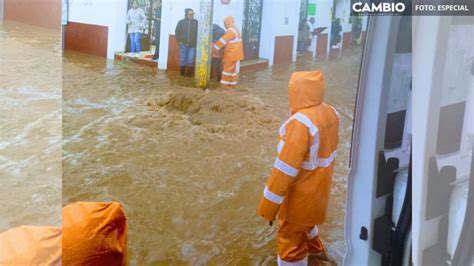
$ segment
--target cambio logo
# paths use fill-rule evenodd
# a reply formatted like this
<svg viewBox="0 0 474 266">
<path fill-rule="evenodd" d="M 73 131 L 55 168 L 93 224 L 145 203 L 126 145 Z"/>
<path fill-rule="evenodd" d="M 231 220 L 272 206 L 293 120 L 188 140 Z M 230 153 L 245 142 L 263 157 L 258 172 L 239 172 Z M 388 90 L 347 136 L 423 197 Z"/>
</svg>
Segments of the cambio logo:
<svg viewBox="0 0 474 266">
<path fill-rule="evenodd" d="M 400 13 L 404 11 L 406 7 L 404 3 L 368 3 L 357 2 L 353 3 L 352 8 L 353 12 L 360 13 L 375 13 L 379 12 L 386 13 L 391 13 L 396 12 Z"/>
</svg>

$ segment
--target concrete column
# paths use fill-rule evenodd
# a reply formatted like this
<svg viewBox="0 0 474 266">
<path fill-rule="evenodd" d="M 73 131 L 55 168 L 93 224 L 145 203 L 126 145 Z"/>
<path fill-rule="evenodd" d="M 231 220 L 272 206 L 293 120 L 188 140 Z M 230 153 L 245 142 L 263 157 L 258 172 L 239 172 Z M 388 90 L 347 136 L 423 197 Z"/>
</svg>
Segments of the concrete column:
<svg viewBox="0 0 474 266">
<path fill-rule="evenodd" d="M 172 5 L 172 0 L 162 0 L 162 7 L 161 5 L 162 11 L 161 24 L 160 41 L 160 45 L 158 65 L 158 69 L 167 69 L 168 58 L 169 48 L 169 35 L 174 34 L 174 30 L 177 25 L 170 25 L 172 17 L 171 13 Z"/>
<path fill-rule="evenodd" d="M 0 23 L 3 23 L 4 17 L 4 0 L 0 0 Z"/>
<path fill-rule="evenodd" d="M 197 39 L 196 56 L 195 79 L 197 88 L 207 88 L 209 84 L 210 78 L 211 54 L 211 41 L 213 9 L 213 0 L 200 0 L 199 17 L 199 23 Z"/>
</svg>

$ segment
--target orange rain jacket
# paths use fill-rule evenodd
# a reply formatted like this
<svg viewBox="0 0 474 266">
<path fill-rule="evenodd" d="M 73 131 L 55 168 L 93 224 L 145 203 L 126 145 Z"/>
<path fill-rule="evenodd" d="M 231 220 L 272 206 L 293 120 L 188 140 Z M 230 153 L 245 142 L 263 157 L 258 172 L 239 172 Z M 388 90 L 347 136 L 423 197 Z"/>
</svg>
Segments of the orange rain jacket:
<svg viewBox="0 0 474 266">
<path fill-rule="evenodd" d="M 63 208 L 62 214 L 63 224 L 63 239 L 62 243 L 63 253 L 63 265 L 126 265 L 127 261 L 127 224 L 124 212 L 120 204 L 115 202 L 76 202 Z"/>
<path fill-rule="evenodd" d="M 0 265 L 44 265 L 61 266 L 61 229 L 56 227 L 44 226 L 21 226 L 14 228 L 0 234 Z"/>
<path fill-rule="evenodd" d="M 223 60 L 224 62 L 244 60 L 244 55 L 241 36 L 240 31 L 235 27 L 234 20 L 233 16 L 229 16 L 224 19 L 224 24 L 226 29 L 226 33 L 215 43 L 213 47 L 217 50 L 222 49 L 225 45 Z"/>
<path fill-rule="evenodd" d="M 272 171 L 264 190 L 263 196 L 257 210 L 257 214 L 272 222 L 280 210 L 279 218 L 292 223 L 305 226 L 312 226 L 323 223 L 325 221 L 330 191 L 338 141 L 339 123 L 339 115 L 333 107 L 323 102 L 325 90 L 325 82 L 322 72 L 318 71 L 294 72 L 289 83 L 289 103 L 293 115 L 280 127 L 279 135 L 278 156 L 275 161 Z"/>
</svg>

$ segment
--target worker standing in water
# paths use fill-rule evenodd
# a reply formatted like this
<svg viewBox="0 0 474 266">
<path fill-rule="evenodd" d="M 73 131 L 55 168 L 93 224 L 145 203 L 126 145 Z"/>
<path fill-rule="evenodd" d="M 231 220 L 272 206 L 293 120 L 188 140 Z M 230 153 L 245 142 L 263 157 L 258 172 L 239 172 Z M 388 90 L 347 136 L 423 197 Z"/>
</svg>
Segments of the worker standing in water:
<svg viewBox="0 0 474 266">
<path fill-rule="evenodd" d="M 213 47 L 217 50 L 222 49 L 225 45 L 223 60 L 223 70 L 221 79 L 221 83 L 228 86 L 232 86 L 236 85 L 238 80 L 237 67 L 237 62 L 244 59 L 244 55 L 241 36 L 240 31 L 236 27 L 234 23 L 234 18 L 231 16 L 229 16 L 224 19 L 224 23 L 226 30 L 225 34 L 215 43 Z"/>
<path fill-rule="evenodd" d="M 278 214 L 277 246 L 278 256 L 278 265 L 307 265 L 309 254 L 326 254 L 326 250 L 319 236 L 317 226 L 325 221 L 338 142 L 339 125 L 340 121 L 339 115 L 333 107 L 323 102 L 325 91 L 325 83 L 323 73 L 319 71 L 307 71 L 305 72 L 294 72 L 290 80 L 288 93 L 291 117 L 280 127 L 279 134 L 278 155 L 274 163 L 271 175 L 268 180 L 264 189 L 263 196 L 257 209 L 257 213 L 272 224 Z"/>
</svg>

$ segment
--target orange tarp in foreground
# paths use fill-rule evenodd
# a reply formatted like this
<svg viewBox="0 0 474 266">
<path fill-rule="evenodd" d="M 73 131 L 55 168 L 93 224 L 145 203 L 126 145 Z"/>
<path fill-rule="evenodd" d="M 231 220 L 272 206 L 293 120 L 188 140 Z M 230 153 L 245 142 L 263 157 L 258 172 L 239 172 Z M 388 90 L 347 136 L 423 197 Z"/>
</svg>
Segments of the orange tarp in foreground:
<svg viewBox="0 0 474 266">
<path fill-rule="evenodd" d="M 42 226 L 20 226 L 4 232 L 0 235 L 0 265 L 54 265 L 61 266 L 61 229 L 56 227 Z"/>
<path fill-rule="evenodd" d="M 14 228 L 0 234 L 0 265 L 103 265 L 114 266 L 127 265 L 127 221 L 123 210 L 120 204 L 115 202 L 102 203 L 92 202 L 77 202 L 64 207 L 62 213 L 63 228 L 62 233 L 60 228 L 45 226 L 22 226 Z"/>
</svg>

